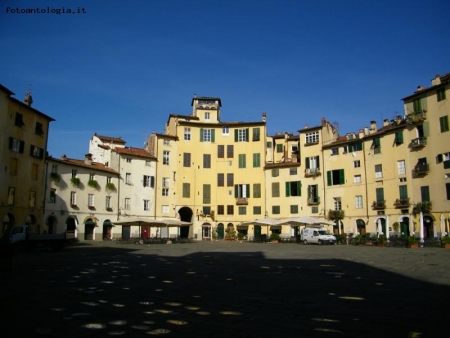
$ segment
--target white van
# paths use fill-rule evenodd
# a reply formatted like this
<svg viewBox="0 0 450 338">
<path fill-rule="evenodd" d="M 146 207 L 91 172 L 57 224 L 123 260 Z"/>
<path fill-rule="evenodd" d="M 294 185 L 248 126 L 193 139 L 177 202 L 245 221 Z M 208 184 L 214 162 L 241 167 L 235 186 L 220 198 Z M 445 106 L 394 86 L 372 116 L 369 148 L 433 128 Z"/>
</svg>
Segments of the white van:
<svg viewBox="0 0 450 338">
<path fill-rule="evenodd" d="M 326 230 L 322 228 L 304 228 L 302 231 L 301 236 L 301 240 L 304 244 L 308 244 L 313 243 L 321 245 L 322 244 L 336 244 L 336 237 L 334 236 Z"/>
</svg>

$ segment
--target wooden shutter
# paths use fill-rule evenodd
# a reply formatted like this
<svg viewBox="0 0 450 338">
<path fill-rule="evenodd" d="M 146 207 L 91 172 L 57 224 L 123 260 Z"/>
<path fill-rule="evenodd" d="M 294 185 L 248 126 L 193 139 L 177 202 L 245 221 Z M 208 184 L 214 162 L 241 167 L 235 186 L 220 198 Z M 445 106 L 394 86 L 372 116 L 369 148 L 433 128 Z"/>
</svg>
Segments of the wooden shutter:
<svg viewBox="0 0 450 338">
<path fill-rule="evenodd" d="M 341 184 L 345 184 L 345 182 L 344 169 L 340 169 L 342 170 L 339 170 L 339 183 Z"/>
<path fill-rule="evenodd" d="M 384 189 L 382 188 L 376 188 L 376 201 L 379 202 L 383 202 L 384 200 Z"/>
<path fill-rule="evenodd" d="M 310 167 L 310 159 L 311 158 L 307 157 L 305 159 L 305 165 L 306 169 L 309 169 Z"/>
<path fill-rule="evenodd" d="M 423 124 L 423 133 L 424 137 L 426 137 L 430 136 L 430 132 L 429 123 L 430 122 L 426 121 Z"/>
<path fill-rule="evenodd" d="M 200 142 L 203 142 L 203 128 L 200 128 Z"/>
<path fill-rule="evenodd" d="M 285 182 L 286 192 L 286 197 L 290 197 L 291 196 L 290 193 L 290 182 Z"/>
<path fill-rule="evenodd" d="M 332 173 L 331 171 L 327 171 L 327 185 L 330 186 L 332 185 Z"/>
<path fill-rule="evenodd" d="M 297 186 L 298 196 L 301 196 L 301 181 L 297 181 L 296 184 Z"/>
<path fill-rule="evenodd" d="M 399 193 L 400 199 L 404 200 L 408 198 L 407 190 L 407 186 L 406 185 L 402 185 L 400 186 L 399 187 Z"/>
<path fill-rule="evenodd" d="M 212 129 L 211 132 L 211 142 L 213 142 L 214 144 L 215 140 L 215 129 Z"/>
</svg>

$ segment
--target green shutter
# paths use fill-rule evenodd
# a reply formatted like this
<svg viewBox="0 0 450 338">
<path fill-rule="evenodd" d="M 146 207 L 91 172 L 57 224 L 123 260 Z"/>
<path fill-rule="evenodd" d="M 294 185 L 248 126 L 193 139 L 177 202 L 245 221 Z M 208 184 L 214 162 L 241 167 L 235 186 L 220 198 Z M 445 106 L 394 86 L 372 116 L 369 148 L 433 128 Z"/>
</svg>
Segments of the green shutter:
<svg viewBox="0 0 450 338">
<path fill-rule="evenodd" d="M 250 184 L 246 184 L 247 194 L 246 198 L 247 197 L 248 199 L 250 196 Z"/>
<path fill-rule="evenodd" d="M 239 196 L 239 190 L 238 185 L 235 185 L 235 198 L 238 198 Z"/>
<path fill-rule="evenodd" d="M 297 185 L 298 196 L 301 196 L 301 181 L 297 181 L 296 183 Z"/>
<path fill-rule="evenodd" d="M 423 133 L 424 137 L 426 137 L 430 136 L 429 122 L 427 121 L 426 120 L 423 124 Z"/>
<path fill-rule="evenodd" d="M 407 190 L 407 186 L 406 185 L 402 185 L 400 186 L 399 187 L 399 191 L 400 199 L 404 200 L 408 198 Z"/>
<path fill-rule="evenodd" d="M 330 186 L 332 185 L 332 173 L 331 171 L 327 171 L 327 185 Z"/>
<path fill-rule="evenodd" d="M 422 202 L 429 201 L 430 201 L 429 187 L 427 186 L 422 186 L 421 189 L 421 194 Z"/>
<path fill-rule="evenodd" d="M 236 128 L 234 131 L 234 141 L 237 142 L 238 142 L 238 131 Z"/>
<path fill-rule="evenodd" d="M 402 144 L 403 142 L 403 131 L 398 131 L 397 133 L 396 131 L 395 138 L 395 143 L 398 144 Z"/>
<path fill-rule="evenodd" d="M 339 170 L 339 183 L 341 184 L 345 184 L 345 182 L 344 169 L 340 169 L 342 170 Z"/>
<path fill-rule="evenodd" d="M 215 142 L 215 129 L 212 129 L 211 132 L 211 142 Z"/>
<path fill-rule="evenodd" d="M 318 156 L 316 156 L 316 159 L 317 169 L 320 169 L 320 157 Z"/>
<path fill-rule="evenodd" d="M 244 141 L 248 142 L 249 140 L 249 128 L 247 128 L 246 130 L 246 134 L 245 137 L 246 135 L 246 140 Z"/>
<path fill-rule="evenodd" d="M 203 142 L 203 128 L 200 128 L 200 142 Z"/>
<path fill-rule="evenodd" d="M 285 182 L 286 190 L 286 197 L 290 197 L 290 182 Z"/>
<path fill-rule="evenodd" d="M 306 169 L 309 169 L 310 167 L 310 161 L 309 157 L 306 157 L 305 160 L 305 165 Z"/>
<path fill-rule="evenodd" d="M 384 189 L 382 188 L 376 188 L 376 201 L 379 202 L 383 202 L 384 200 Z"/>
</svg>

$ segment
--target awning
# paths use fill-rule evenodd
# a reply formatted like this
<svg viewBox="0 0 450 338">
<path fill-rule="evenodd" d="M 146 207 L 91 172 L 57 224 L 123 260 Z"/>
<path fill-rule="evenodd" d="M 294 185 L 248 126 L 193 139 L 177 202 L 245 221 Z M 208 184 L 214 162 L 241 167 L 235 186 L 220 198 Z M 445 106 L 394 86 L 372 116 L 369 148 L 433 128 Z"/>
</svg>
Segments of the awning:
<svg viewBox="0 0 450 338">
<path fill-rule="evenodd" d="M 277 230 L 281 230 L 282 228 L 282 226 L 281 225 L 277 225 L 275 226 L 271 226 L 270 229 L 272 231 Z"/>
</svg>

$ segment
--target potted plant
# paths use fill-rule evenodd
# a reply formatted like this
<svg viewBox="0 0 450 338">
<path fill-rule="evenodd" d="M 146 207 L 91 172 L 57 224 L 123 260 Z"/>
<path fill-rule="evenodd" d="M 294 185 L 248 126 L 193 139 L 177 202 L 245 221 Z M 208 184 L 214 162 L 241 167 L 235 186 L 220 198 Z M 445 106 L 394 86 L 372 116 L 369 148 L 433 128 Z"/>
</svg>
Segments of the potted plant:
<svg viewBox="0 0 450 338">
<path fill-rule="evenodd" d="M 88 186 L 90 187 L 98 190 L 99 189 L 99 185 L 97 181 L 97 180 L 92 179 L 88 181 Z"/>
<path fill-rule="evenodd" d="M 114 192 L 116 191 L 116 187 L 115 187 L 114 183 L 110 182 L 108 183 L 107 183 L 105 187 L 108 192 Z"/>
<path fill-rule="evenodd" d="M 60 174 L 59 174 L 55 172 L 51 172 L 50 174 L 50 178 L 53 183 L 57 184 L 59 183 L 61 178 Z"/>
<path fill-rule="evenodd" d="M 280 239 L 280 235 L 276 233 L 272 233 L 270 236 L 270 242 L 273 243 L 278 243 Z"/>
<path fill-rule="evenodd" d="M 378 246 L 385 246 L 386 242 L 387 242 L 387 238 L 385 234 L 380 234 L 377 239 Z"/>
<path fill-rule="evenodd" d="M 243 233 L 239 232 L 238 231 L 237 236 L 239 241 L 241 244 L 245 236 Z"/>
<path fill-rule="evenodd" d="M 236 232 L 233 227 L 227 227 L 227 229 L 225 231 L 225 240 L 235 240 L 236 236 Z"/>
<path fill-rule="evenodd" d="M 441 237 L 441 244 L 442 248 L 446 248 L 450 249 L 450 236 L 446 235 L 446 236 Z"/>
<path fill-rule="evenodd" d="M 72 177 L 71 180 L 72 185 L 75 187 L 79 187 L 80 183 L 80 179 L 76 177 Z"/>
<path fill-rule="evenodd" d="M 418 248 L 419 243 L 419 239 L 415 236 L 413 235 L 411 235 L 407 237 L 407 247 L 410 248 Z"/>
<path fill-rule="evenodd" d="M 212 232 L 212 237 L 214 241 L 217 241 L 218 239 L 218 234 L 217 227 L 213 227 Z"/>
</svg>

